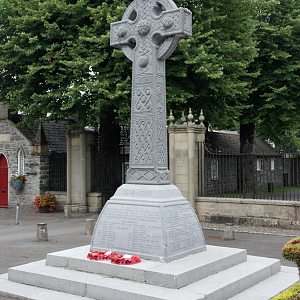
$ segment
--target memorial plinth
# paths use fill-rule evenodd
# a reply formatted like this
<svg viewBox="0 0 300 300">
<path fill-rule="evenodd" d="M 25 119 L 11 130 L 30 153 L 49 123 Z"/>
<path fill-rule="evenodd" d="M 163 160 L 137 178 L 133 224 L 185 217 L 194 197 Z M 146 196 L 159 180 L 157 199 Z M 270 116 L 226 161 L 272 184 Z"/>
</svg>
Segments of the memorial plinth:
<svg viewBox="0 0 300 300">
<path fill-rule="evenodd" d="M 179 189 L 173 185 L 140 185 L 124 184 L 117 190 L 115 194 L 107 203 L 103 209 L 97 221 L 91 244 L 91 250 L 111 250 L 118 253 L 123 253 L 139 255 L 142 258 L 168 262 L 184 256 L 206 250 L 205 242 L 202 230 L 196 214 L 189 203 L 182 195 Z"/>
<path fill-rule="evenodd" d="M 206 250 L 202 229 L 195 213 L 189 202 L 183 197 L 179 189 L 170 183 L 170 173 L 168 169 L 167 144 L 165 60 L 170 56 L 176 47 L 180 38 L 190 37 L 192 33 L 192 14 L 188 9 L 178 8 L 172 0 L 134 0 L 126 10 L 121 21 L 111 24 L 110 45 L 122 49 L 124 53 L 133 63 L 132 73 L 131 119 L 129 169 L 127 173 L 127 184 L 121 186 L 106 204 L 101 213 L 96 224 L 92 239 L 91 250 L 111 250 L 118 253 L 134 254 L 146 259 L 160 260 L 166 262 L 191 254 Z"/>
</svg>

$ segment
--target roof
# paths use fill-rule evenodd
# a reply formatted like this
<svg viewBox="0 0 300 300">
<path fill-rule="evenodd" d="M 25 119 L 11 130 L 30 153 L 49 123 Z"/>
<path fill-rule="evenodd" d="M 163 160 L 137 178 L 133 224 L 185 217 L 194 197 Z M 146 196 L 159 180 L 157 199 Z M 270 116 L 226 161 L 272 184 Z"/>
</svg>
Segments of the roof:
<svg viewBox="0 0 300 300">
<path fill-rule="evenodd" d="M 206 134 L 206 140 L 205 138 L 206 147 L 213 149 L 225 149 L 232 154 L 240 154 L 240 134 L 236 131 L 207 131 Z M 254 149 L 256 154 L 263 153 L 272 153 L 274 154 L 279 152 L 265 141 L 259 138 L 255 138 L 254 143 Z"/>
<path fill-rule="evenodd" d="M 48 122 L 36 122 L 31 129 L 29 126 L 17 127 L 17 128 L 28 140 L 33 142 L 37 140 L 37 136 L 40 136 L 43 143 L 48 145 L 48 149 L 50 152 L 67 153 L 67 142 L 66 138 L 67 128 L 68 123 L 67 120 L 57 124 L 52 121 Z M 42 123 L 41 127 L 43 132 L 38 132 L 39 126 L 40 128 L 40 123 Z M 18 123 L 15 118 L 13 121 L 14 125 Z M 19 121 L 21 120 L 21 116 L 18 117 Z"/>
</svg>

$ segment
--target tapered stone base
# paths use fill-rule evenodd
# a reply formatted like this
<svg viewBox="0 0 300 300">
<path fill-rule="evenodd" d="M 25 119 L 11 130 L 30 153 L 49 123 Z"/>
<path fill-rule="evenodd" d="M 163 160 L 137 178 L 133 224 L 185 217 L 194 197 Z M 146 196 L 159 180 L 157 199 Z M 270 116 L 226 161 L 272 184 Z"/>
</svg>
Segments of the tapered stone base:
<svg viewBox="0 0 300 300">
<path fill-rule="evenodd" d="M 100 215 L 97 221 L 93 235 L 91 245 L 91 251 L 99 250 L 97 251 L 111 250 L 119 254 L 126 254 L 139 255 L 141 258 L 169 262 L 175 259 L 206 250 L 205 242 L 201 226 L 195 213 L 189 202 L 183 197 L 179 189 L 173 185 L 145 185 L 125 184 L 118 188 L 118 189 L 113 197 L 107 202 Z"/>
</svg>

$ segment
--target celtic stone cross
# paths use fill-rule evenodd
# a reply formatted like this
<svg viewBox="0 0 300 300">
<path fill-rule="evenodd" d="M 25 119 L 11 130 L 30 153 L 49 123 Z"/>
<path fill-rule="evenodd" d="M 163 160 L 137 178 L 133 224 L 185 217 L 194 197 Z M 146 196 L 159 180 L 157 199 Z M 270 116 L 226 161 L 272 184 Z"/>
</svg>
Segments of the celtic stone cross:
<svg viewBox="0 0 300 300">
<path fill-rule="evenodd" d="M 127 57 L 133 62 L 132 69 L 131 127 L 130 140 L 130 156 L 129 169 L 127 175 L 127 183 L 136 184 L 170 184 L 170 173 L 168 169 L 167 146 L 166 111 L 165 61 L 172 53 L 176 47 L 180 38 L 192 36 L 192 16 L 189 10 L 182 8 L 177 8 L 176 4 L 171 0 L 135 0 L 129 6 L 122 17 L 122 21 L 111 24 L 111 35 L 110 44 L 115 47 L 121 48 Z"/>
</svg>

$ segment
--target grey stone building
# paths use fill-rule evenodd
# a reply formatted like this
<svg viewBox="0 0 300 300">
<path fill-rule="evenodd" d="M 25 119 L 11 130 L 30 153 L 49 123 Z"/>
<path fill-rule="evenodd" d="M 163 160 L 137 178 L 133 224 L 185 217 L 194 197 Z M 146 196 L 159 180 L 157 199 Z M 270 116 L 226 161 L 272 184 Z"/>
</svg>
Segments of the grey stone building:
<svg viewBox="0 0 300 300">
<path fill-rule="evenodd" d="M 240 140 L 239 133 L 232 131 L 222 131 L 218 132 L 208 131 L 205 138 L 205 195 L 220 195 L 224 194 L 228 195 L 233 194 L 241 194 L 241 197 L 250 197 L 254 198 L 264 189 L 271 191 L 274 187 L 282 185 L 283 177 L 290 177 L 289 172 L 288 164 L 283 162 L 282 156 L 279 150 L 274 148 L 265 141 L 255 137 L 253 148 L 250 144 L 245 145 L 243 153 L 240 153 Z"/>
<path fill-rule="evenodd" d="M 52 189 L 63 191 L 66 189 L 66 156 L 67 146 L 66 139 L 67 121 L 60 124 L 51 123 L 36 123 L 33 128 L 25 127 L 14 127 L 21 120 L 21 116 L 17 115 L 11 115 L 9 111 L 5 105 L 0 105 L 0 170 L 1 174 L 0 189 L 0 208 L 13 207 L 18 203 L 22 206 L 33 206 L 33 202 L 34 196 L 40 195 Z M 21 175 L 25 175 L 25 180 L 23 188 L 19 190 L 15 189 L 8 184 L 11 176 L 16 174 Z M 55 163 L 60 166 L 61 169 L 52 170 Z M 58 163 L 58 159 L 64 159 L 65 163 Z"/>
</svg>

